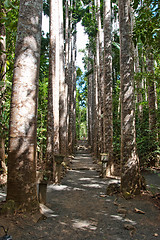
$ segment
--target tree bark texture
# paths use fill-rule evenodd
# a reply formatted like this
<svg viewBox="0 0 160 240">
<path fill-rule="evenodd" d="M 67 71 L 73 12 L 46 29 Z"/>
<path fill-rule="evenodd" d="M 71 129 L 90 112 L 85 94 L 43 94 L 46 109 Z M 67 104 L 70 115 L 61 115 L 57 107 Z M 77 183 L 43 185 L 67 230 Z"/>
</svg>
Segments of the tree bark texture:
<svg viewBox="0 0 160 240">
<path fill-rule="evenodd" d="M 157 121 L 157 108 L 156 89 L 156 84 L 154 78 L 154 59 L 152 51 L 151 53 L 151 48 L 148 48 L 147 51 L 147 56 L 146 60 L 147 64 L 147 79 L 148 97 L 149 115 L 149 127 L 150 133 L 149 131 L 150 139 L 150 150 L 153 151 L 156 149 L 156 141 L 158 141 Z"/>
<path fill-rule="evenodd" d="M 0 81 L 2 81 L 2 85 L 0 85 L 0 116 L 1 120 L 3 118 L 2 114 L 3 110 L 3 106 L 5 93 L 5 83 L 6 65 L 6 37 L 5 24 L 1 22 L 2 18 L 3 17 L 5 16 L 4 7 L 2 1 L 3 0 L 0 0 Z M 1 123 L 0 128 L 0 163 L 1 167 L 5 166 L 5 140 L 4 131 L 4 127 Z M 6 171 L 6 167 L 2 170 Z"/>
<path fill-rule="evenodd" d="M 67 153 L 67 137 L 68 139 L 67 132 L 67 88 L 65 80 L 64 63 L 64 37 L 63 28 L 64 30 L 63 21 L 63 2 L 64 1 L 60 0 L 58 2 L 59 11 L 58 9 L 59 17 L 59 44 L 60 48 L 59 55 L 59 74 L 60 72 L 59 79 L 59 117 L 60 115 L 59 121 L 59 125 L 60 129 L 59 130 L 60 148 L 60 153 L 64 155 L 68 154 Z"/>
<path fill-rule="evenodd" d="M 102 86 L 103 78 L 103 69 L 102 65 L 103 63 L 103 59 L 102 42 L 103 42 L 102 35 L 101 19 L 100 10 L 100 0 L 96 0 L 97 11 L 96 16 L 98 25 L 97 38 L 96 50 L 97 52 L 97 74 L 98 92 L 98 141 L 98 153 L 101 153 L 103 148 L 103 126 L 102 109 L 102 102 L 103 90 Z"/>
<path fill-rule="evenodd" d="M 88 77 L 88 141 L 90 146 L 92 146 L 92 140 L 93 134 L 92 130 L 93 122 L 92 116 L 93 110 L 92 106 L 93 108 L 92 100 L 93 102 L 93 92 L 92 94 L 93 86 L 92 88 L 93 83 L 92 78 L 93 78 L 93 74 L 90 74 Z M 88 72 L 93 68 L 91 63 L 89 61 L 88 68 Z M 88 58 L 91 59 L 92 54 L 90 49 L 89 48 L 88 54 Z"/>
<path fill-rule="evenodd" d="M 69 121 L 68 136 L 68 140 L 69 154 L 71 154 L 73 149 L 72 150 L 73 142 L 73 63 L 73 35 L 72 37 L 71 32 L 72 26 L 70 22 L 70 28 L 69 26 L 70 32 L 70 44 L 69 51 L 70 49 L 69 56 L 69 67 L 68 90 L 68 101 L 69 107 L 68 105 L 69 115 Z"/>
<path fill-rule="evenodd" d="M 47 126 L 47 137 L 46 158 L 46 165 L 45 167 L 50 171 L 51 175 L 51 179 L 54 180 L 55 174 L 55 167 L 54 154 L 58 154 L 59 152 L 59 64 L 57 64 L 59 61 L 59 34 L 58 29 L 59 31 L 58 24 L 58 1 L 52 0 L 50 0 L 50 44 L 49 65 L 49 72 L 48 93 L 48 105 Z"/>
<path fill-rule="evenodd" d="M 137 97 L 138 109 L 138 117 L 142 122 L 143 116 L 143 108 L 142 101 L 143 103 L 142 88 L 142 80 L 140 76 L 141 69 L 140 68 L 139 61 L 138 48 L 137 46 L 134 50 L 134 57 L 135 71 L 136 75 L 137 73 L 136 82 Z"/>
<path fill-rule="evenodd" d="M 121 190 L 123 194 L 130 193 L 128 194 L 137 193 L 137 195 L 140 191 L 141 184 L 140 177 L 139 165 L 139 161 L 136 150 L 136 145 L 135 122 L 135 110 L 134 87 L 134 65 L 133 52 L 131 18 L 131 8 L 129 0 L 119 0 L 119 11 L 120 33 L 120 47 L 121 45 L 120 54 L 120 65 L 121 87 Z"/>
<path fill-rule="evenodd" d="M 15 60 L 13 80 L 12 90 L 10 122 L 9 141 L 8 175 L 7 190 L 7 200 L 13 200 L 19 206 L 25 209 L 30 210 L 38 206 L 37 196 L 36 173 L 36 151 L 37 107 L 38 85 L 40 56 L 41 38 L 41 27 L 42 5 L 42 0 L 21 0 L 20 4 L 17 37 L 15 55 Z"/>
<path fill-rule="evenodd" d="M 105 143 L 104 148 L 104 152 L 108 153 L 109 155 L 109 160 L 107 166 L 106 175 L 108 176 L 112 175 L 114 170 L 113 163 L 113 119 L 112 98 L 112 50 L 111 29 L 111 4 L 110 0 L 105 0 L 104 3 L 104 54 L 104 99 L 103 103 L 104 103 L 103 109 L 104 125 L 104 141 Z"/>
<path fill-rule="evenodd" d="M 70 2 L 71 1 L 67 0 L 65 2 L 65 81 L 67 85 L 67 104 L 68 102 L 67 107 L 67 124 L 68 140 L 68 148 L 69 146 L 69 58 L 70 54 L 69 56 L 70 46 L 70 16 L 69 14 Z M 69 147 L 68 149 L 68 153 L 70 153 Z"/>
<path fill-rule="evenodd" d="M 73 90 L 72 94 L 73 98 L 73 111 L 72 128 L 72 153 L 74 152 L 74 148 L 76 141 L 76 56 L 77 50 L 76 41 L 77 37 L 76 30 L 76 26 L 75 24 L 74 29 L 75 31 L 73 37 L 73 74 L 72 72 L 73 78 L 72 76 L 73 80 Z"/>
<path fill-rule="evenodd" d="M 97 63 L 96 56 L 94 56 L 94 71 L 93 75 L 94 73 L 93 86 L 93 99 L 94 97 L 93 102 L 93 149 L 95 157 L 98 158 L 98 90 L 97 73 Z"/>
</svg>

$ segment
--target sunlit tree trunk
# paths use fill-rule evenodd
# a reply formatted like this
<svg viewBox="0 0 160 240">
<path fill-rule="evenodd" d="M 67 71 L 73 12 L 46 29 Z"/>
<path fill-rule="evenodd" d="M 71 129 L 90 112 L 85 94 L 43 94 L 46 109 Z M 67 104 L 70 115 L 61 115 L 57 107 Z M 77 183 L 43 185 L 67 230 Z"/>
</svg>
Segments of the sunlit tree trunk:
<svg viewBox="0 0 160 240">
<path fill-rule="evenodd" d="M 15 54 L 15 60 L 13 82 L 12 91 L 10 120 L 9 143 L 8 171 L 7 194 L 7 200 L 14 200 L 17 206 L 27 210 L 31 210 L 38 206 L 37 195 L 36 172 L 36 147 L 37 115 L 37 103 L 38 89 L 39 67 L 40 58 L 41 36 L 41 26 L 42 4 L 42 0 L 33 1 L 35 0 L 20 0 L 19 19 L 18 23 L 17 38 Z"/>
<path fill-rule="evenodd" d="M 103 151 L 103 117 L 102 119 L 103 110 L 102 103 L 103 105 L 103 100 L 104 86 L 102 86 L 103 82 L 103 51 L 102 47 L 103 43 L 103 33 L 101 25 L 101 21 L 100 6 L 100 0 L 96 0 L 97 11 L 96 15 L 98 27 L 97 36 L 96 42 L 97 41 L 96 47 L 97 55 L 97 75 L 98 93 L 98 153 L 104 152 Z"/>
<path fill-rule="evenodd" d="M 68 105 L 69 115 L 69 120 L 68 137 L 68 144 L 69 152 L 71 155 L 72 149 L 72 139 L 73 135 L 72 128 L 73 110 L 73 104 L 72 106 L 73 102 L 71 101 L 73 101 L 72 97 L 73 87 L 73 76 L 72 71 L 73 71 L 72 67 L 73 63 L 73 59 L 72 44 L 72 38 L 70 34 L 69 52 L 69 76 L 68 81 L 69 79 L 68 84 L 68 101 L 69 107 Z"/>
<path fill-rule="evenodd" d="M 76 25 L 71 22 L 72 17 L 72 13 L 70 13 L 70 24 L 69 28 L 70 36 L 70 40 L 69 51 L 70 49 L 69 56 L 69 75 L 68 90 L 69 96 L 68 94 L 69 110 L 69 125 L 68 138 L 69 142 L 68 145 L 69 149 L 69 153 L 72 154 L 74 150 L 75 141 L 76 133 L 75 121 L 76 117 L 76 75 L 76 68 L 75 64 L 76 58 Z M 71 1 L 71 7 L 74 8 L 75 1 Z M 73 30 L 73 34 L 71 33 Z"/>
<path fill-rule="evenodd" d="M 72 154 L 74 151 L 74 147 L 76 143 L 76 58 L 77 48 L 76 44 L 77 36 L 76 32 L 77 28 L 76 30 L 76 24 L 74 27 L 73 44 L 73 94 L 72 92 L 73 100 L 73 117 L 72 124 L 73 128 L 72 130 L 73 134 L 72 139 Z"/>
<path fill-rule="evenodd" d="M 92 127 L 93 123 L 91 122 L 93 122 L 92 117 L 93 110 L 92 109 L 92 100 L 93 96 L 92 89 L 93 88 L 92 85 L 92 74 L 89 74 L 88 79 L 88 139 L 89 145 L 92 145 Z M 88 72 L 91 71 L 92 67 L 92 65 L 90 61 L 89 60 L 88 67 Z M 88 58 L 91 59 L 91 51 L 89 48 L 88 54 Z"/>
<path fill-rule="evenodd" d="M 2 18 L 3 17 L 5 16 L 4 7 L 2 1 L 3 0 L 0 0 L 0 81 L 1 81 L 0 88 L 0 116 L 1 120 L 3 118 L 2 114 L 3 110 L 4 97 L 5 93 L 5 83 L 6 65 L 6 37 L 5 24 L 1 22 Z M 5 157 L 5 140 L 4 131 L 2 123 L 1 122 L 0 131 L 0 170 L 1 168 L 3 172 L 6 172 Z"/>
<path fill-rule="evenodd" d="M 69 44 L 68 42 L 69 50 L 69 54 L 68 67 L 69 71 L 68 82 L 68 108 L 69 116 L 68 123 L 69 121 L 68 136 L 68 144 L 69 152 L 71 155 L 74 151 L 74 147 L 76 139 L 76 68 L 75 64 L 76 58 L 76 25 L 72 23 L 72 11 L 70 11 L 69 14 L 69 31 L 68 29 L 69 34 L 68 39 L 69 37 Z M 70 0 L 69 3 L 70 8 L 74 9 L 75 7 L 76 2 L 72 0 Z"/>
<path fill-rule="evenodd" d="M 59 48 L 58 15 L 58 1 L 52 0 L 50 0 L 50 44 L 49 65 L 49 72 L 48 93 L 48 104 L 47 125 L 47 137 L 46 158 L 46 167 L 48 171 L 50 171 L 51 175 L 51 179 L 54 180 L 55 170 L 54 154 L 58 154 L 59 152 L 59 63 Z"/>
<path fill-rule="evenodd" d="M 120 66 L 121 88 L 121 190 L 124 195 L 128 194 L 137 193 L 137 195 L 140 191 L 141 185 L 140 176 L 139 161 L 136 150 L 136 145 L 135 122 L 135 112 L 134 89 L 134 70 L 133 47 L 132 39 L 131 16 L 131 8 L 129 0 L 119 0 L 119 10 L 120 32 L 120 47 L 121 45 L 120 54 Z"/>
<path fill-rule="evenodd" d="M 108 153 L 109 157 L 106 173 L 107 177 L 108 176 L 112 175 L 114 170 L 113 163 L 113 120 L 112 99 L 112 54 L 111 25 L 111 4 L 110 0 L 105 0 L 104 3 L 104 54 L 104 105 L 103 109 L 104 121 L 104 140 L 105 138 L 104 152 Z"/>
<path fill-rule="evenodd" d="M 68 95 L 69 109 L 69 121 L 68 138 L 68 144 L 69 151 L 70 155 L 72 152 L 73 136 L 73 121 L 72 123 L 73 119 L 73 58 L 72 45 L 73 41 L 72 43 L 72 37 L 70 40 L 70 53 L 69 70 L 69 78 L 68 87 L 68 91 L 69 97 Z"/>
<path fill-rule="evenodd" d="M 69 141 L 69 104 L 70 106 L 69 101 L 69 58 L 70 42 L 70 18 L 69 14 L 70 2 L 71 1 L 67 0 L 65 2 L 65 79 L 67 86 L 67 103 L 68 101 L 67 110 L 67 130 L 68 134 L 67 132 L 68 138 L 68 153 L 70 153 L 69 144 L 70 144 Z"/>
</svg>

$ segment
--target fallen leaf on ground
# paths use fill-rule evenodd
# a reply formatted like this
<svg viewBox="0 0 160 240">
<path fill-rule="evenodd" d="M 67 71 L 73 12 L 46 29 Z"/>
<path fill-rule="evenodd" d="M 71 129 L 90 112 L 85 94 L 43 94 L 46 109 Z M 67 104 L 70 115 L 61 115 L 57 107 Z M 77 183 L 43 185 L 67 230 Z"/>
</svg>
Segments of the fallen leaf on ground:
<svg viewBox="0 0 160 240">
<path fill-rule="evenodd" d="M 127 210 L 123 208 L 120 208 L 116 211 L 120 214 L 127 214 Z"/>
<path fill-rule="evenodd" d="M 119 199 L 115 198 L 114 203 L 114 205 L 118 206 L 119 204 L 118 205 L 117 200 Z"/>
<path fill-rule="evenodd" d="M 136 213 L 143 214 L 145 214 L 145 212 L 139 209 L 136 208 L 134 209 Z"/>
<path fill-rule="evenodd" d="M 130 235 L 132 238 L 135 233 L 136 229 L 130 231 Z"/>
<path fill-rule="evenodd" d="M 136 228 L 131 224 L 124 224 L 124 228 L 128 230 L 134 230 L 135 232 Z"/>
</svg>

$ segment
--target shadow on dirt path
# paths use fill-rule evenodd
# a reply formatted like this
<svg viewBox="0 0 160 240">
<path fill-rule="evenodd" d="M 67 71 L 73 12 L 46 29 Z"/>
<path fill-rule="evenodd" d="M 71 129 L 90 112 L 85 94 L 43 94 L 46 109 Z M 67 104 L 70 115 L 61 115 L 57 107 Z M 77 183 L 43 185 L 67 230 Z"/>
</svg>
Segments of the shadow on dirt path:
<svg viewBox="0 0 160 240">
<path fill-rule="evenodd" d="M 99 177 L 99 173 L 97 170 L 97 165 L 93 163 L 92 155 L 86 142 L 81 142 L 77 147 L 77 152 L 70 169 L 60 185 L 49 184 L 47 188 L 47 202 L 46 206 L 42 205 L 41 206 L 46 217 L 40 220 L 35 222 L 32 220 L 28 221 L 28 217 L 21 219 L 14 218 L 11 222 L 11 227 L 9 233 L 13 236 L 13 240 L 30 240 L 34 239 L 38 240 L 42 239 L 53 240 L 127 240 L 133 239 L 136 240 L 148 239 L 146 240 L 160 239 L 160 211 L 156 208 L 148 195 L 143 195 L 131 200 L 126 200 L 118 196 L 107 196 L 106 191 L 107 185 L 112 182 L 116 182 L 119 180 L 113 179 L 103 179 Z M 0 221 L 0 225 L 4 223 Z"/>
</svg>

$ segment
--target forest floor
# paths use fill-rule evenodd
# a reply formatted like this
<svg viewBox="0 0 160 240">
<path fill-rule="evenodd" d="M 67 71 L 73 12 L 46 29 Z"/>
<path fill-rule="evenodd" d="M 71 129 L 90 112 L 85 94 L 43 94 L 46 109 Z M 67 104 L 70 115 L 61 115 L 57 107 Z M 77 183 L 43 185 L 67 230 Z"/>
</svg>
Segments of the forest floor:
<svg viewBox="0 0 160 240">
<path fill-rule="evenodd" d="M 126 200 L 120 195 L 116 195 L 110 196 L 106 195 L 106 189 L 109 183 L 117 182 L 117 179 L 104 179 L 99 177 L 98 165 L 93 163 L 93 158 L 91 154 L 87 149 L 85 142 L 81 142 L 81 146 L 79 145 L 75 158 L 72 161 L 71 168 L 63 179 L 60 185 L 49 184 L 47 188 L 47 201 L 46 205 L 40 205 L 44 215 L 36 214 L 32 215 L 24 214 L 16 214 L 13 216 L 0 216 L 0 224 L 10 228 L 8 234 L 12 235 L 13 240 L 38 240 L 42 239 L 53 240 L 128 240 L 132 239 L 137 240 L 149 240 L 160 239 L 160 204 L 157 197 L 160 192 L 160 175 L 156 172 L 145 172 L 144 174 L 148 186 L 152 192 L 152 194 L 147 192 L 132 199 Z M 0 190 L 0 202 L 5 198 L 5 191 Z M 0 230 L 0 236 L 4 235 L 3 234 L 2 230 Z"/>
</svg>

